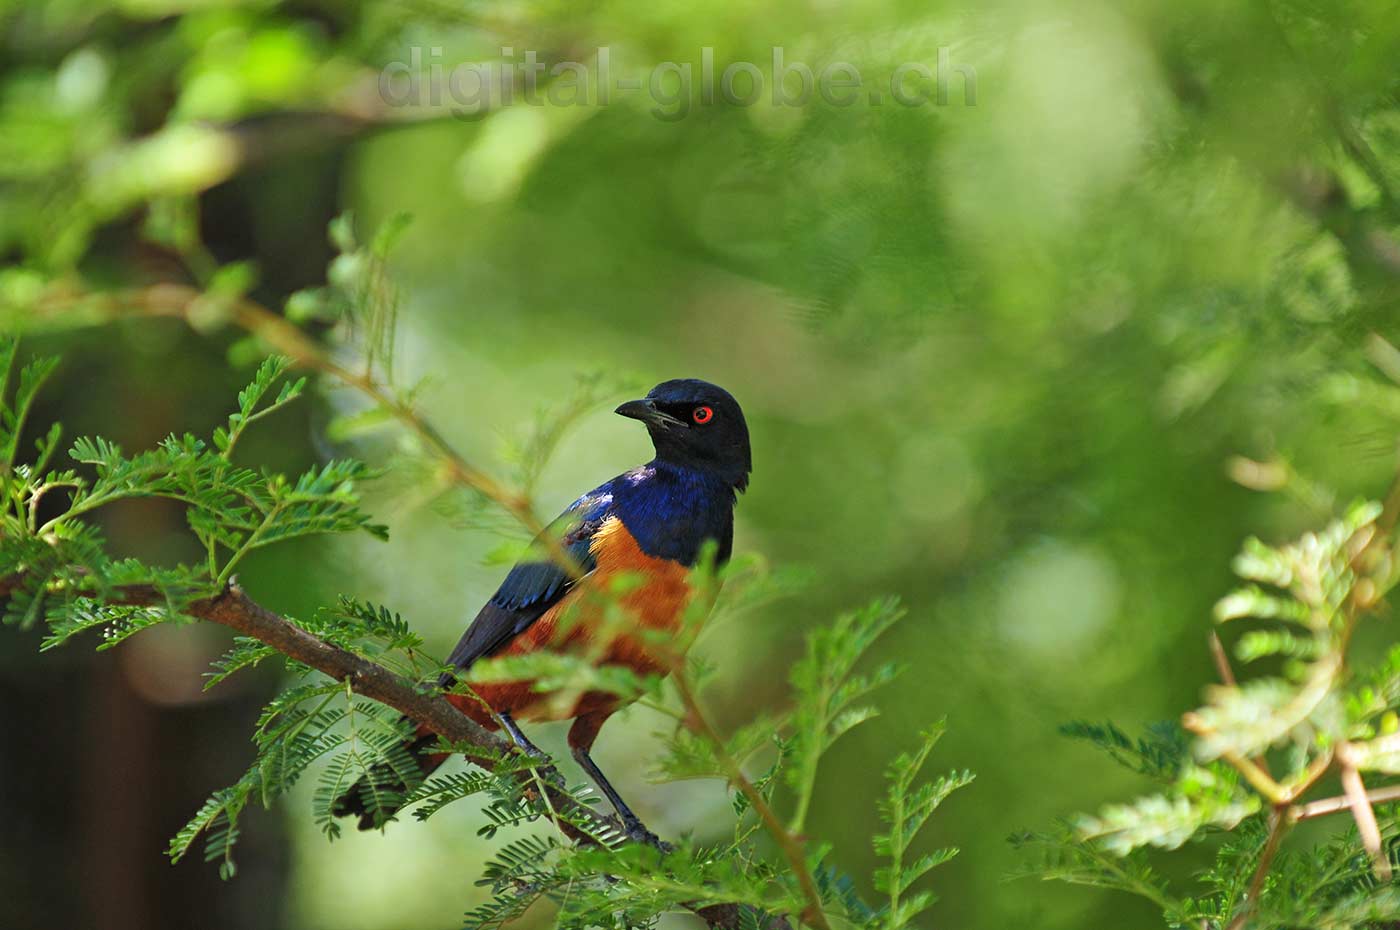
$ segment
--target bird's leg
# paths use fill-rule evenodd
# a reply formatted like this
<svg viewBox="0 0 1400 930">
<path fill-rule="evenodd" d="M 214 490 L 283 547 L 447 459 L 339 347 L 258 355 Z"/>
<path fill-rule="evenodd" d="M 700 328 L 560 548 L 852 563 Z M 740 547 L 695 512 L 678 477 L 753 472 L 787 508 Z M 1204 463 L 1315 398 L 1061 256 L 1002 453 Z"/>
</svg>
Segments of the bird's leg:
<svg viewBox="0 0 1400 930">
<path fill-rule="evenodd" d="M 592 759 L 587 750 L 575 747 L 573 754 L 575 758 L 613 806 L 622 822 L 624 831 L 629 839 L 635 842 L 644 843 L 663 850 L 668 847 L 640 821 L 635 813 L 631 810 Z"/>
<path fill-rule="evenodd" d="M 555 787 L 564 787 L 564 778 L 554 767 L 554 761 L 547 753 L 532 743 L 515 723 L 515 720 L 507 710 L 497 710 L 496 715 L 507 733 L 511 735 L 511 741 L 526 755 L 533 759 L 537 759 L 549 767 L 541 772 L 537 769 L 535 774 L 544 779 Z"/>
<path fill-rule="evenodd" d="M 602 723 L 611 712 L 583 715 L 576 720 L 569 733 L 568 740 L 574 758 L 598 787 L 616 811 L 628 838 L 633 841 L 650 845 L 664 852 L 671 848 L 647 828 L 625 802 L 590 756 L 589 751 Z"/>
<path fill-rule="evenodd" d="M 551 761 L 549 756 L 530 741 L 519 728 L 508 711 L 498 711 L 496 715 L 516 746 L 529 756 L 547 762 Z"/>
<path fill-rule="evenodd" d="M 524 734 L 507 711 L 498 711 L 496 715 L 516 746 L 528 756 L 550 767 L 548 770 L 536 773 L 541 777 L 558 787 L 564 787 L 564 780 L 562 775 L 552 768 L 553 762 L 551 757 L 532 743 Z"/>
</svg>

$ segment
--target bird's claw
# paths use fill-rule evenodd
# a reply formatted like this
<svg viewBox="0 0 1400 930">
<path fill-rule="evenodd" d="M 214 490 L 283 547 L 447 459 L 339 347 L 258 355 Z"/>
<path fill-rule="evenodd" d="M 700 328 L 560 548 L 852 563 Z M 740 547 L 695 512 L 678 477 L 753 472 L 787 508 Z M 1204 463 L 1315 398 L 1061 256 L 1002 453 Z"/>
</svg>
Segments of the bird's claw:
<svg viewBox="0 0 1400 930">
<path fill-rule="evenodd" d="M 674 848 L 671 844 L 664 841 L 648 829 L 638 820 L 630 819 L 623 822 L 624 833 L 631 842 L 648 845 L 663 853 L 670 853 Z"/>
</svg>

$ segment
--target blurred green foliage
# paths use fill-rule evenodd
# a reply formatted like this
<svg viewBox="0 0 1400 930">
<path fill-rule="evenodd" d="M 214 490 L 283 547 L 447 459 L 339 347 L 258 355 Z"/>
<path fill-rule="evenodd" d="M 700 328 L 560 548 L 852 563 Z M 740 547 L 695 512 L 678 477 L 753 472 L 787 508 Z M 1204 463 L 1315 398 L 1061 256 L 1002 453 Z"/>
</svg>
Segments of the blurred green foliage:
<svg viewBox="0 0 1400 930">
<path fill-rule="evenodd" d="M 749 412 L 756 445 L 753 489 L 741 500 L 738 547 L 817 570 L 814 592 L 707 635 L 700 650 L 724 661 L 714 689 L 735 724 L 773 701 L 802 634 L 827 607 L 897 590 L 914 614 L 884 647 L 918 665 L 883 718 L 835 750 L 811 817 L 861 873 L 875 800 L 844 791 L 928 718 L 948 714 L 947 756 L 980 772 L 978 783 L 933 831 L 965 850 L 934 881 L 945 926 L 1078 928 L 1156 919 L 1089 892 L 1002 884 L 1019 858 L 1005 834 L 1132 791 L 1055 733 L 1063 720 L 1111 716 L 1130 730 L 1191 705 L 1213 672 L 1201 633 L 1241 537 L 1289 538 L 1388 480 L 1400 395 L 1371 374 L 1361 350 L 1367 331 L 1397 337 L 1400 18 L 1383 2 L 1279 0 L 993 3 L 711 4 L 374 2 L 355 3 L 9 2 L 0 4 L 0 322 L 17 325 L 111 318 L 115 305 L 87 298 L 174 280 L 281 307 L 291 292 L 318 283 L 333 251 L 320 232 L 340 207 L 354 208 L 363 234 L 412 213 L 391 265 L 400 296 L 398 367 L 436 423 L 486 463 L 540 406 L 567 396 L 579 371 L 634 371 L 644 381 L 694 373 L 728 386 Z M 773 45 L 815 67 L 845 59 L 879 81 L 905 60 L 935 65 L 939 47 L 976 74 L 975 106 L 953 87 L 948 106 L 695 105 L 684 119 L 659 120 L 646 93 L 616 94 L 610 106 L 499 106 L 482 113 L 386 106 L 377 91 L 381 69 L 440 47 L 442 63 L 591 57 L 609 47 L 615 74 L 645 79 L 661 60 L 770 63 Z M 315 834 L 296 844 L 293 921 L 308 927 L 384 927 L 455 920 L 459 884 L 484 858 L 443 815 L 440 834 L 358 838 L 327 851 Z M 357 586 L 402 610 L 431 642 L 445 643 L 492 587 L 500 567 L 479 565 L 500 529 L 402 506 L 390 520 L 396 547 L 338 547 L 323 558 L 351 565 Z M 206 392 L 187 345 L 156 324 L 118 323 L 100 346 L 84 334 L 45 337 L 74 353 L 63 379 L 73 407 L 97 403 L 81 377 L 106 385 L 164 370 L 172 398 Z M 550 507 L 648 455 L 643 442 L 597 412 L 565 436 L 536 493 Z M 699 786 L 644 793 L 643 815 L 675 829 L 703 822 L 717 797 Z M 612 771 L 645 757 L 653 721 L 639 711 L 602 739 L 602 765 Z M 293 597 L 299 582 L 285 566 L 253 560 L 271 588 Z M 410 902 L 383 893 L 410 872 L 425 891 Z M 1229 480 L 1258 486 L 1283 481 L 1294 495 L 1266 498 Z M 284 426 L 286 445 L 317 450 L 299 423 Z M 99 381 L 93 351 L 124 360 Z M 225 305 L 211 300 L 202 319 L 215 329 Z"/>
</svg>

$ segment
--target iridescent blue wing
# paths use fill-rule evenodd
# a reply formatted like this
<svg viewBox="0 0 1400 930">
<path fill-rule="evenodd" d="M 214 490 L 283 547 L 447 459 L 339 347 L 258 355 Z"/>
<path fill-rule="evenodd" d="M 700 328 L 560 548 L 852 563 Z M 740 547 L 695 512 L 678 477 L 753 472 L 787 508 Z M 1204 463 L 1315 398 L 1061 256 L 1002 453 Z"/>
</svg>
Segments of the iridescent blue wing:
<svg viewBox="0 0 1400 930">
<path fill-rule="evenodd" d="M 568 570 L 549 559 L 520 562 L 512 568 L 494 595 L 482 608 L 448 657 L 448 664 L 465 671 L 479 658 L 492 655 L 502 649 L 565 596 L 577 580 Z M 559 540 L 561 546 L 585 575 L 596 566 L 590 551 L 591 538 L 612 511 L 613 497 L 609 483 L 578 499 L 543 532 Z M 451 684 L 452 676 L 445 675 L 442 683 Z"/>
</svg>

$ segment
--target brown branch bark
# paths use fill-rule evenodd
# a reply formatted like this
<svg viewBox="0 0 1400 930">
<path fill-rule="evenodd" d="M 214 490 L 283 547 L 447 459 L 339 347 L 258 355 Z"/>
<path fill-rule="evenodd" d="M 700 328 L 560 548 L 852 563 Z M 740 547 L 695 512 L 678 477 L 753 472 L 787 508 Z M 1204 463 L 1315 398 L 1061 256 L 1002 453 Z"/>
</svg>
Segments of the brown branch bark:
<svg viewBox="0 0 1400 930">
<path fill-rule="evenodd" d="M 1284 836 L 1292 822 L 1285 806 L 1275 806 L 1270 815 L 1270 831 L 1247 890 L 1241 908 L 1227 926 L 1226 930 L 1243 930 L 1256 908 L 1258 900 Z"/>
<path fill-rule="evenodd" d="M 1351 810 L 1352 799 L 1346 795 L 1341 795 L 1294 806 L 1293 818 L 1299 821 Z M 1400 801 L 1400 784 L 1367 790 L 1365 795 L 1371 805 Z"/>
<path fill-rule="evenodd" d="M 1229 688 L 1237 688 L 1237 680 L 1235 676 L 1227 654 L 1217 632 L 1212 629 L 1209 634 L 1209 644 L 1217 672 L 1223 685 Z"/>
<path fill-rule="evenodd" d="M 1393 871 L 1383 849 L 1381 832 L 1363 781 L 1355 763 L 1354 754 L 1350 747 L 1344 743 L 1338 748 L 1338 755 L 1341 765 L 1340 777 L 1345 796 L 1357 826 L 1363 845 L 1372 859 L 1373 867 L 1377 879 L 1383 882 L 1389 882 Z"/>
<path fill-rule="evenodd" d="M 221 625 L 266 644 L 281 653 L 336 680 L 348 683 L 353 692 L 377 701 L 404 714 L 455 745 L 467 745 L 484 750 L 480 756 L 464 752 L 474 763 L 490 769 L 493 761 L 515 752 L 513 744 L 486 730 L 454 706 L 441 693 L 425 692 L 386 668 L 314 636 L 250 598 L 234 580 L 220 594 L 178 604 L 178 612 Z M 159 606 L 168 604 L 168 596 L 150 585 L 120 587 L 105 599 L 110 603 Z M 567 795 L 549 786 L 550 802 L 556 810 L 579 812 L 598 819 Z M 560 820 L 557 825 L 566 836 L 576 841 L 593 842 L 593 838 L 570 823 Z M 537 782 L 527 770 L 516 776 L 533 787 Z M 552 767 L 537 768 L 546 781 L 556 773 Z"/>
<path fill-rule="evenodd" d="M 356 693 L 391 707 L 454 744 L 482 749 L 480 757 L 467 750 L 463 753 L 482 768 L 493 769 L 493 761 L 515 752 L 515 746 L 475 723 L 438 692 L 426 692 L 382 666 L 314 636 L 249 597 L 235 579 L 218 594 L 181 603 L 178 612 L 218 624 L 266 644 L 282 654 L 346 684 Z M 556 773 L 552 766 L 535 766 L 536 775 L 527 770 L 512 775 L 528 787 L 545 793 L 550 809 L 602 824 L 608 822 L 549 782 Z M 688 908 L 715 930 L 738 930 L 743 912 L 742 905 L 721 903 Z M 111 603 L 157 606 L 167 605 L 169 598 L 153 586 L 135 585 L 116 589 L 106 599 Z M 561 833 L 573 841 L 589 844 L 598 842 L 591 834 L 561 817 L 554 820 Z M 9 596 L 24 583 L 21 575 L 0 576 L 0 599 Z M 770 930 L 792 930 L 785 917 L 766 915 L 763 924 Z"/>
</svg>

